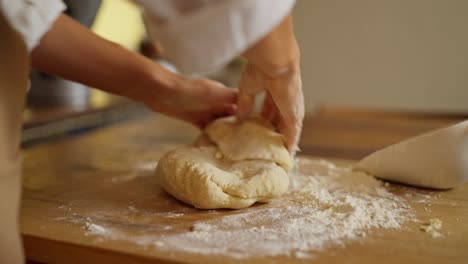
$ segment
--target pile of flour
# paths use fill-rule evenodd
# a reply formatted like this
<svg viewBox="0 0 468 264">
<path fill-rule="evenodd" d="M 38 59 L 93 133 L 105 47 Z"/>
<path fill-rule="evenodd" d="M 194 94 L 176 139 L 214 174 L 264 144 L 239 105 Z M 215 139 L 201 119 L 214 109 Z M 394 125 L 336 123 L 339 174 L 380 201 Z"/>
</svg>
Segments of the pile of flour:
<svg viewBox="0 0 468 264">
<path fill-rule="evenodd" d="M 116 228 L 88 221 L 86 235 L 92 235 L 100 238 L 130 240 L 135 243 L 158 248 L 158 250 L 177 251 L 196 254 L 221 255 L 236 258 L 276 256 L 293 256 L 303 258 L 313 257 L 313 252 L 320 251 L 335 246 L 343 246 L 350 242 L 364 237 L 378 228 L 387 229 L 399 229 L 404 222 L 414 220 L 414 212 L 405 200 L 389 192 L 386 184 L 365 173 L 354 171 L 349 167 L 342 167 L 323 160 L 298 159 L 296 169 L 292 172 L 290 188 L 286 195 L 267 204 L 236 211 L 231 215 L 216 217 L 210 220 L 195 222 L 189 231 L 170 233 L 171 227 L 167 226 L 164 230 L 170 230 L 163 235 L 156 232 L 132 236 L 120 233 Z M 176 217 L 184 217 L 184 214 L 180 214 Z"/>
</svg>

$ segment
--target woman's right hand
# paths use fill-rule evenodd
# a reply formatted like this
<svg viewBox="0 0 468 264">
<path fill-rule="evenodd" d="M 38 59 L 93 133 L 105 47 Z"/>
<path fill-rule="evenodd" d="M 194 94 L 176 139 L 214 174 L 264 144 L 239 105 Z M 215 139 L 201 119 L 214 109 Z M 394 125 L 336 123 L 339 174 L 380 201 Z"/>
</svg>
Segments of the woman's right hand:
<svg viewBox="0 0 468 264">
<path fill-rule="evenodd" d="M 227 87 L 217 81 L 202 78 L 196 79 L 190 79 L 174 74 L 172 76 L 178 80 L 175 85 L 165 86 L 161 87 L 156 80 L 154 85 L 150 85 L 147 87 L 139 100 L 143 102 L 155 111 L 186 121 L 202 129 L 209 123 L 218 118 L 235 114 L 236 110 L 237 90 Z"/>
<path fill-rule="evenodd" d="M 302 128 L 302 124 L 304 115 L 304 103 L 300 70 L 300 52 L 292 30 L 292 23 L 291 18 L 289 15 L 284 21 L 275 28 L 265 37 L 244 53 L 244 56 L 248 62 L 242 74 L 239 86 L 238 105 L 237 116 L 241 119 L 246 117 L 252 113 L 255 96 L 260 92 L 266 90 L 266 95 L 261 115 L 272 123 L 284 137 L 286 147 L 294 155 L 297 150 L 297 146 Z"/>
</svg>

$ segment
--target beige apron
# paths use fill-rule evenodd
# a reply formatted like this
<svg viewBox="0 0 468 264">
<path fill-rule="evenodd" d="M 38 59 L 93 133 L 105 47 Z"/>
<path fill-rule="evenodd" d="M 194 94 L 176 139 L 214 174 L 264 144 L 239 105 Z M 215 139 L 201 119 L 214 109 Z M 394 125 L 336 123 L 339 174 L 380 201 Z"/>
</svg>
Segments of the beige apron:
<svg viewBox="0 0 468 264">
<path fill-rule="evenodd" d="M 24 263 L 23 251 L 19 234 L 19 227 L 18 222 L 21 188 L 21 157 L 19 148 L 22 125 L 22 116 L 28 80 L 29 67 L 29 58 L 27 48 L 19 34 L 10 27 L 0 11 L 0 220 L 0 263 Z"/>
</svg>

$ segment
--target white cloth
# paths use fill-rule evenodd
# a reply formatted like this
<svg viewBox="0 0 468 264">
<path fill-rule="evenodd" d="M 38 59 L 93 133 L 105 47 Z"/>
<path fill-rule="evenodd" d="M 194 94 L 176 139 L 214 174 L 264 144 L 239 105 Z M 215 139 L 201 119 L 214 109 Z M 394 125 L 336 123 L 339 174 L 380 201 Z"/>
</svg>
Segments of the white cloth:
<svg viewBox="0 0 468 264">
<path fill-rule="evenodd" d="M 207 72 L 225 65 L 236 56 L 240 54 L 268 33 L 288 15 L 294 5 L 295 0 L 166 0 L 135 0 L 144 7 L 147 25 L 150 35 L 162 45 L 169 60 L 183 73 L 200 73 Z"/>
<path fill-rule="evenodd" d="M 183 73 L 200 73 L 207 72 L 225 65 L 233 58 L 241 53 L 272 30 L 290 12 L 296 0 L 155 0 L 135 0 L 144 7 L 150 33 L 155 38 L 162 44 L 169 60 Z M 59 0 L 0 0 L 0 10 L 14 29 L 21 34 L 30 52 L 39 42 L 43 35 L 47 32 L 61 12 L 65 9 L 65 5 Z"/>
<path fill-rule="evenodd" d="M 43 35 L 47 32 L 61 12 L 66 8 L 62 1 L 58 0 L 0 0 L 0 10 L 9 22 L 10 26 L 16 30 L 22 37 L 29 51 L 31 51 L 40 41 Z"/>
</svg>

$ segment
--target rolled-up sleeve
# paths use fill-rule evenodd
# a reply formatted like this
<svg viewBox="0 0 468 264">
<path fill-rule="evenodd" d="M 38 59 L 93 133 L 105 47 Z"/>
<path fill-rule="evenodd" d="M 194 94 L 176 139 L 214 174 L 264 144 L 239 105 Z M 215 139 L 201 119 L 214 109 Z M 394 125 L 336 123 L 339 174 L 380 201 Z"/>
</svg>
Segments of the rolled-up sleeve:
<svg viewBox="0 0 468 264">
<path fill-rule="evenodd" d="M 143 6 L 150 35 L 162 45 L 169 60 L 183 73 L 199 73 L 211 71 L 224 65 L 247 49 L 267 34 L 286 17 L 294 5 L 295 0 L 195 0 L 191 1 L 173 0 L 136 0 Z"/>
<path fill-rule="evenodd" d="M 62 1 L 56 0 L 0 0 L 0 11 L 3 13 L 11 27 L 15 29 L 22 37 L 29 51 L 31 51 L 40 41 L 43 35 L 49 30 L 53 23 L 65 8 L 65 6 Z"/>
</svg>

